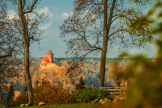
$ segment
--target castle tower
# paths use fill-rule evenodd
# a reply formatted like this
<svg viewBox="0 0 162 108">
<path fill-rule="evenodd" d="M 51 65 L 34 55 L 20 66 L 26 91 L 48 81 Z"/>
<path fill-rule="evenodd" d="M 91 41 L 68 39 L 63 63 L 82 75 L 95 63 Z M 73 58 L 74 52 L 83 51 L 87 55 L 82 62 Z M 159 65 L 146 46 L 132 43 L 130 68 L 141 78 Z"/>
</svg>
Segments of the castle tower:
<svg viewBox="0 0 162 108">
<path fill-rule="evenodd" d="M 53 63 L 53 54 L 50 49 L 49 49 L 47 53 L 46 52 L 46 57 L 48 57 L 49 61 L 49 63 Z"/>
</svg>

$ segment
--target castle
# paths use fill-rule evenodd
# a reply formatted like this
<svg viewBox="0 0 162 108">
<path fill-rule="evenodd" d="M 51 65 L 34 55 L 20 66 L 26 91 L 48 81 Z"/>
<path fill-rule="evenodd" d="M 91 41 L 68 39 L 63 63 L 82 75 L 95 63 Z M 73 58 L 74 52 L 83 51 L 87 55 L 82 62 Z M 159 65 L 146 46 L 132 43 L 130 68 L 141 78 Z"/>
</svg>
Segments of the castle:
<svg viewBox="0 0 162 108">
<path fill-rule="evenodd" d="M 53 62 L 53 54 L 50 49 L 49 49 L 47 53 L 46 52 L 46 57 L 45 57 L 41 60 L 41 64 L 40 65 L 41 69 L 48 69 L 52 70 L 52 69 L 56 71 L 57 73 L 58 66 L 54 63 Z"/>
</svg>

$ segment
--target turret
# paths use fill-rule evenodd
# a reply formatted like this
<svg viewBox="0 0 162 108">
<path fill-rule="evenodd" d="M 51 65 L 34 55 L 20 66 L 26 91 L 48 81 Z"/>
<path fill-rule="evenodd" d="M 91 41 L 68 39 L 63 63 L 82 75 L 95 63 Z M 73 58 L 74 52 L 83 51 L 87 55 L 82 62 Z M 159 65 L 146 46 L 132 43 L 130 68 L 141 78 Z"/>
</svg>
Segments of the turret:
<svg viewBox="0 0 162 108">
<path fill-rule="evenodd" d="M 46 57 L 48 57 L 49 61 L 49 63 L 53 63 L 53 54 L 50 49 L 49 49 L 47 53 L 46 52 Z"/>
</svg>

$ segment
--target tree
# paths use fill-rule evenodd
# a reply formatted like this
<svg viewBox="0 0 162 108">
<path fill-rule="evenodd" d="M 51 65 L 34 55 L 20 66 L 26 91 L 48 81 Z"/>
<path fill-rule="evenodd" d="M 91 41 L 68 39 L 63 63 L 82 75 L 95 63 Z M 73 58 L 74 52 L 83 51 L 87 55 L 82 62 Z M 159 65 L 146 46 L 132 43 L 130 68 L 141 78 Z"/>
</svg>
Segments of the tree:
<svg viewBox="0 0 162 108">
<path fill-rule="evenodd" d="M 79 83 L 77 85 L 76 83 L 75 90 L 81 90 L 85 88 L 84 85 L 85 87 L 85 81 L 84 83 L 83 78 L 82 75 L 79 79 Z"/>
<path fill-rule="evenodd" d="M 0 5 L 0 32 L 1 30 L 0 39 L 0 82 L 6 78 L 4 77 L 12 77 L 16 75 L 18 69 L 16 69 L 20 63 L 21 65 L 21 61 L 17 58 L 15 57 L 18 56 L 19 54 L 23 54 L 21 52 L 21 47 L 20 42 L 21 38 L 19 32 L 17 28 L 18 27 L 18 23 L 13 19 L 9 19 L 6 14 L 6 11 L 7 7 L 5 2 L 1 2 Z"/>
<path fill-rule="evenodd" d="M 100 73 L 99 80 L 99 87 L 103 87 L 104 85 L 105 70 L 106 54 L 108 50 L 107 51 L 109 45 L 111 47 L 115 44 L 119 46 L 119 50 L 121 47 L 125 48 L 138 46 L 139 47 L 144 47 L 144 43 L 145 43 L 152 40 L 152 38 L 150 30 L 150 22 L 146 20 L 146 18 L 142 13 L 144 6 L 150 1 L 146 0 L 93 0 L 75 0 L 74 3 L 74 13 L 73 13 L 66 19 L 65 19 L 64 23 L 60 28 L 61 32 L 60 37 L 67 43 L 68 49 L 67 54 L 71 54 L 74 58 L 73 61 L 70 62 L 71 64 L 70 70 L 74 68 L 79 67 L 77 63 L 75 62 L 82 61 L 88 54 L 95 53 L 93 54 L 100 53 L 101 55 Z M 136 8 L 136 10 L 127 6 L 124 5 L 126 4 L 135 4 Z M 138 21 L 140 20 L 141 22 Z"/>
<path fill-rule="evenodd" d="M 162 85 L 161 80 L 162 74 L 162 70 L 161 66 L 162 60 L 161 61 L 162 47 L 162 42 L 161 38 L 162 34 L 162 21 L 160 20 L 162 17 L 161 11 L 157 11 L 157 10 L 161 10 L 162 2 L 161 0 L 157 0 L 152 8 L 148 11 L 147 16 L 148 20 L 152 20 L 152 24 L 156 24 L 156 27 L 152 27 L 153 31 L 152 33 L 155 34 L 159 35 L 159 38 L 155 40 L 158 50 L 156 56 L 156 57 L 153 61 L 140 54 L 136 55 L 132 55 L 128 53 L 123 53 L 118 56 L 120 57 L 124 57 L 122 56 L 134 58 L 135 60 L 134 62 L 128 65 L 124 71 L 120 73 L 121 78 L 126 80 L 131 79 L 133 79 L 133 86 L 130 86 L 128 90 L 129 94 L 127 99 L 114 107 L 117 108 L 123 108 L 123 105 L 125 108 L 129 108 L 131 106 L 132 108 L 141 107 L 145 108 L 143 107 L 155 108 L 162 107 L 161 100 L 160 101 L 162 94 L 161 95 Z M 135 68 L 138 66 L 144 67 L 143 68 L 140 72 Z M 154 13 L 157 12 L 156 14 Z M 145 104 L 142 103 L 147 103 Z M 108 107 L 110 106 L 105 106 Z"/>
<path fill-rule="evenodd" d="M 15 18 L 11 19 L 7 16 L 7 8 L 6 1 L 4 0 L 3 1 L 1 0 L 0 5 L 0 39 L 0 96 L 4 95 L 3 94 L 1 91 L 2 88 L 3 90 L 3 85 L 7 80 L 12 78 L 14 77 L 18 77 L 18 73 L 20 72 L 20 65 L 22 62 L 17 56 L 21 55 L 22 53 L 21 37 L 19 28 L 19 24 L 18 24 L 17 20 L 13 19 Z"/>
<path fill-rule="evenodd" d="M 7 106 L 10 107 L 10 103 L 13 99 L 14 95 L 14 90 L 15 90 L 12 84 L 11 84 L 9 88 L 9 91 L 7 95 Z"/>
<path fill-rule="evenodd" d="M 29 46 L 32 42 L 37 41 L 39 42 L 40 40 L 41 32 L 38 27 L 39 23 L 43 21 L 41 20 L 44 19 L 44 14 L 39 15 L 38 13 L 33 10 L 35 9 L 37 4 L 38 4 L 38 0 L 31 0 L 33 1 L 27 0 L 18 0 L 18 13 L 20 25 L 21 28 L 22 42 L 24 49 L 24 56 L 25 72 L 25 82 L 27 89 L 28 99 L 28 103 L 29 105 L 33 105 L 33 99 L 32 90 L 31 77 L 29 71 Z M 33 19 L 33 12 L 35 16 L 36 17 L 38 17 Z M 40 21 L 38 20 L 39 18 L 40 20 Z"/>
</svg>

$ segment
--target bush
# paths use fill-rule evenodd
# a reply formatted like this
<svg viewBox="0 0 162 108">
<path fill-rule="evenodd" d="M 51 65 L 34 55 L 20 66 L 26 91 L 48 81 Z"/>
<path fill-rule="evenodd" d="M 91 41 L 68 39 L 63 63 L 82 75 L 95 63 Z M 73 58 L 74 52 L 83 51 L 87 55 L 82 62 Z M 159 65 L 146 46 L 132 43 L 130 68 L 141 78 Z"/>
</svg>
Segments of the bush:
<svg viewBox="0 0 162 108">
<path fill-rule="evenodd" d="M 10 107 L 18 107 L 22 104 L 26 104 L 26 98 L 27 100 L 26 93 L 25 86 L 24 86 L 22 95 L 20 95 L 13 100 L 14 99 L 10 100 L 10 101 L 7 106 Z"/>
<path fill-rule="evenodd" d="M 41 79 L 37 79 L 37 81 L 35 83 L 35 88 L 33 88 L 33 97 L 34 105 L 38 105 L 40 101 L 41 103 L 42 101 L 46 103 L 47 105 L 60 104 L 68 103 L 72 103 L 76 102 L 74 97 L 72 96 L 75 94 L 70 95 L 69 92 L 64 90 L 63 85 L 57 85 L 59 86 L 51 85 L 50 82 L 45 78 Z M 26 93 L 25 88 L 24 86 L 23 94 L 18 96 L 15 100 L 11 100 L 9 104 L 12 107 L 18 107 L 22 104 L 26 104 Z"/>
<path fill-rule="evenodd" d="M 15 100 L 11 100 L 8 107 L 18 107 L 22 104 L 26 104 L 26 97 L 23 95 L 19 95 L 18 98 L 17 96 Z"/>
<path fill-rule="evenodd" d="M 78 103 L 78 101 L 76 101 L 75 94 L 78 92 L 74 91 L 76 92 L 73 91 L 71 95 L 70 93 L 71 98 L 70 98 L 68 103 Z"/>
<path fill-rule="evenodd" d="M 101 99 L 108 98 L 109 91 L 105 90 L 102 90 L 102 89 L 98 91 L 98 98 L 96 98 L 100 100 Z"/>
<path fill-rule="evenodd" d="M 74 96 L 75 97 L 77 102 L 87 102 L 85 103 L 94 101 L 94 99 L 100 99 L 98 100 L 103 99 L 108 97 L 108 93 L 110 93 L 106 90 L 98 90 L 100 91 L 96 90 L 92 90 L 92 88 L 88 87 L 85 89 L 81 90 L 77 92 Z"/>
<path fill-rule="evenodd" d="M 70 103 L 73 99 L 72 100 L 72 95 L 69 94 L 69 92 L 64 90 L 63 85 L 55 86 L 57 85 L 51 85 L 49 81 L 45 78 L 41 79 L 37 79 L 37 81 L 35 83 L 35 88 L 33 88 L 33 95 L 34 99 L 32 100 L 34 100 L 34 104 L 37 105 L 40 103 L 38 102 L 42 102 L 42 101 L 46 103 L 47 105 L 58 104 Z"/>
</svg>

